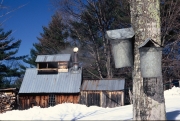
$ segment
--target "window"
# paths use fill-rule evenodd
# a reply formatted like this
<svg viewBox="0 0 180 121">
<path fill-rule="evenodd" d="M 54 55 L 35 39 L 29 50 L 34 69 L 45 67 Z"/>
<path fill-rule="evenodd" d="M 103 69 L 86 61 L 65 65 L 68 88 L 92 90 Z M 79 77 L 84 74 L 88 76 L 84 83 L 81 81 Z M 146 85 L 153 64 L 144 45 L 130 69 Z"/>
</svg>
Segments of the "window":
<svg viewBox="0 0 180 121">
<path fill-rule="evenodd" d="M 56 102 L 55 104 L 55 94 L 50 94 L 49 97 L 49 106 L 55 106 Z"/>
<path fill-rule="evenodd" d="M 39 64 L 39 69 L 46 68 L 47 68 L 47 64 L 48 63 L 42 62 L 40 63 Z"/>
<path fill-rule="evenodd" d="M 43 69 L 52 68 L 57 68 L 57 62 L 47 62 L 49 63 L 45 62 L 41 62 L 40 64 L 39 62 L 39 69 Z"/>
<path fill-rule="evenodd" d="M 49 62 L 48 64 L 48 68 L 57 68 L 57 62 Z"/>
</svg>

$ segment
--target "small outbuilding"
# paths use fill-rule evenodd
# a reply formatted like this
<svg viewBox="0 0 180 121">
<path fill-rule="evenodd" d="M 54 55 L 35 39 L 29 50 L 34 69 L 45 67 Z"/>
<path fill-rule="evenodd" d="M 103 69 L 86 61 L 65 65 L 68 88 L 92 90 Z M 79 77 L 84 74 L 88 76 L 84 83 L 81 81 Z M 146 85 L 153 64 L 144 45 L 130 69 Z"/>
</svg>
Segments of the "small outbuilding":
<svg viewBox="0 0 180 121">
<path fill-rule="evenodd" d="M 106 107 L 110 107 L 110 108 L 119 106 L 123 106 L 124 104 L 124 93 L 125 83 L 125 79 L 113 79 L 109 80 L 84 80 L 81 88 L 80 99 L 80 104 L 84 104 L 88 106 L 97 105 L 95 106 Z"/>
<path fill-rule="evenodd" d="M 79 101 L 80 90 L 82 79 L 82 68 L 78 67 L 77 66 L 77 61 L 76 64 L 76 68 L 73 67 L 74 65 L 70 68 L 71 54 L 57 54 L 55 55 L 38 55 L 36 59 L 37 64 L 37 68 L 30 68 L 26 69 L 25 75 L 21 86 L 19 91 L 19 95 L 20 109 L 27 109 L 34 106 L 39 106 L 43 108 L 46 107 L 53 106 L 57 104 L 66 103 L 64 102 L 74 103 L 78 103 Z"/>
</svg>

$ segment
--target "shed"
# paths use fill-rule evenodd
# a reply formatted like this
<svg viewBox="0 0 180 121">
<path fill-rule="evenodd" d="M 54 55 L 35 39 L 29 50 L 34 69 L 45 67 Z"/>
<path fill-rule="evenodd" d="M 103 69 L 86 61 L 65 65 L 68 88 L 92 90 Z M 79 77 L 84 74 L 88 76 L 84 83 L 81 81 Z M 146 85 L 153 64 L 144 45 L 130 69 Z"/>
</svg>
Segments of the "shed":
<svg viewBox="0 0 180 121">
<path fill-rule="evenodd" d="M 80 104 L 84 104 L 88 106 L 97 105 L 95 106 L 106 107 L 115 107 L 124 105 L 124 93 L 125 83 L 125 79 L 112 79 L 110 80 L 84 80 L 81 89 L 80 100 Z"/>
<path fill-rule="evenodd" d="M 67 102 L 72 103 L 79 103 L 79 97 L 80 89 L 82 78 L 82 68 L 78 67 L 77 71 L 72 69 L 74 68 L 68 66 L 69 61 L 70 59 L 70 55 L 65 54 L 67 55 L 61 54 L 63 55 L 57 54 L 59 55 L 41 55 L 37 57 L 36 62 L 40 65 L 36 68 L 27 68 L 25 74 L 22 84 L 19 91 L 20 107 L 20 109 L 27 109 L 34 106 L 34 105 L 42 107 L 42 108 L 52 106 L 63 103 Z"/>
</svg>

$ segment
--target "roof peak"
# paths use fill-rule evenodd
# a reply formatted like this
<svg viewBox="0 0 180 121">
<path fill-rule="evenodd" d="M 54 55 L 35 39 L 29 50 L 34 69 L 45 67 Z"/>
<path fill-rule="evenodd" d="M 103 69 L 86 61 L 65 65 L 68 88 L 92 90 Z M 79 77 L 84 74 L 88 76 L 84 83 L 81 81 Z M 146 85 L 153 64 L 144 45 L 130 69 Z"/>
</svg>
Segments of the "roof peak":
<svg viewBox="0 0 180 121">
<path fill-rule="evenodd" d="M 140 44 L 138 48 L 145 47 L 163 47 L 151 38 L 147 38 L 144 42 Z"/>
<path fill-rule="evenodd" d="M 38 55 L 35 62 L 53 62 L 66 61 L 70 61 L 71 55 L 72 54 L 55 54 L 51 55 Z"/>
</svg>

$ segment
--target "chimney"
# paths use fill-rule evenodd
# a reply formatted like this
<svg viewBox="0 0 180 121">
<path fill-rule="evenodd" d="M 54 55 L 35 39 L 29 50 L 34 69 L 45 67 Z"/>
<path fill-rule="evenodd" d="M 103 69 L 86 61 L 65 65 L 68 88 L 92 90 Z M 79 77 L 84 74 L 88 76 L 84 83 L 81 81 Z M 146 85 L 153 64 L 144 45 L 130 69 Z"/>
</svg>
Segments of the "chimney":
<svg viewBox="0 0 180 121">
<path fill-rule="evenodd" d="M 77 51 L 78 53 L 78 48 L 76 47 L 73 49 L 74 53 L 74 58 L 73 62 L 74 60 L 73 65 L 73 71 L 77 71 L 79 67 L 78 59 L 77 55 L 78 57 Z"/>
</svg>

